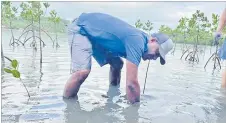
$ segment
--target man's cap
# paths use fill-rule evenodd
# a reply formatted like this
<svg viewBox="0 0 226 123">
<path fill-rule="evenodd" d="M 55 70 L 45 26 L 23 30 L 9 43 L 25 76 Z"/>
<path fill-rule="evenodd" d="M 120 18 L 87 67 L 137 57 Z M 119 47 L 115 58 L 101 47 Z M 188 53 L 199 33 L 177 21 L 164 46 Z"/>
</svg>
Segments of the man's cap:
<svg viewBox="0 0 226 123">
<path fill-rule="evenodd" d="M 160 58 L 160 62 L 163 66 L 165 64 L 166 60 L 165 58 L 167 53 L 171 50 L 173 49 L 174 44 L 172 40 L 170 39 L 168 35 L 161 33 L 154 33 L 152 34 L 151 35 L 151 36 L 157 39 L 157 43 L 161 46 L 159 48 Z"/>
</svg>

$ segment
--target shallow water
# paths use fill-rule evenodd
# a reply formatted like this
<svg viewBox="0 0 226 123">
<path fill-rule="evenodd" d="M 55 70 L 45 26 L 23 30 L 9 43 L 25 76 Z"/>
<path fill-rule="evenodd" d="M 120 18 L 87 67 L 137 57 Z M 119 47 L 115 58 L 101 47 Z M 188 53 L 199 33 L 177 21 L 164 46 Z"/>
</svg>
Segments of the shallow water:
<svg viewBox="0 0 226 123">
<path fill-rule="evenodd" d="M 200 54 L 200 60 L 199 64 L 192 64 L 187 61 L 180 60 L 181 51 L 178 46 L 174 55 L 169 54 L 167 64 L 163 66 L 159 62 L 151 61 L 149 69 L 145 94 L 141 94 L 141 103 L 134 105 L 128 104 L 125 95 L 125 66 L 123 69 L 121 83 L 120 87 L 109 87 L 108 80 L 109 66 L 99 67 L 94 59 L 93 62 L 91 73 L 82 86 L 78 94 L 79 98 L 78 101 L 72 100 L 63 100 L 62 96 L 65 83 L 70 75 L 70 61 L 69 52 L 66 35 L 62 34 L 59 37 L 60 48 L 54 49 L 50 40 L 45 36 L 43 37 L 47 46 L 43 49 L 43 62 L 41 68 L 39 62 L 40 53 L 39 50 L 35 53 L 30 47 L 28 42 L 25 48 L 21 46 L 15 48 L 9 47 L 8 43 L 10 38 L 10 31 L 3 29 L 2 36 L 4 55 L 18 60 L 20 65 L 19 68 L 22 80 L 26 85 L 31 95 L 29 101 L 26 91 L 19 80 L 14 78 L 8 74 L 2 74 L 2 122 L 42 122 L 65 123 L 120 123 L 124 122 L 131 123 L 194 123 L 226 123 L 226 91 L 220 88 L 221 81 L 220 74 L 220 70 L 212 71 L 213 65 L 209 64 L 206 70 L 203 68 L 210 54 L 209 46 L 204 54 Z M 142 91 L 144 82 L 147 62 L 142 61 L 139 70 L 139 80 Z M 21 31 L 15 31 L 17 38 Z M 9 65 L 8 60 L 5 65 Z"/>
</svg>

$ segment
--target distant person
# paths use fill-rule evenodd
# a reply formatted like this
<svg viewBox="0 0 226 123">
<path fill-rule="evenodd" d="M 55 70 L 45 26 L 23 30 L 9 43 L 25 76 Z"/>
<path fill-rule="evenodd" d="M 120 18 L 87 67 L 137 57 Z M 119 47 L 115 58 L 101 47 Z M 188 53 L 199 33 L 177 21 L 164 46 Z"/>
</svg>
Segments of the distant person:
<svg viewBox="0 0 226 123">
<path fill-rule="evenodd" d="M 222 64 L 223 62 L 222 67 L 222 87 L 225 88 L 226 88 L 226 39 L 225 39 L 223 44 L 220 49 L 219 53 L 219 57 L 223 60 Z M 226 8 L 224 8 L 224 11 L 222 13 L 220 18 L 218 27 L 215 35 L 215 39 L 219 39 L 222 35 L 222 31 L 226 24 Z M 214 40 L 216 41 L 216 44 L 218 44 L 218 40 Z"/>
<path fill-rule="evenodd" d="M 119 57 L 126 58 L 126 90 L 127 98 L 131 103 L 140 102 L 140 87 L 138 79 L 138 67 L 142 57 L 143 60 L 156 60 L 159 56 L 160 60 L 160 64 L 164 65 L 166 61 L 165 57 L 168 52 L 173 48 L 173 43 L 171 39 L 166 35 L 161 33 L 155 33 L 150 36 L 125 22 L 117 18 L 107 14 L 99 13 L 82 13 L 77 19 L 73 20 L 73 22 L 68 26 L 69 42 L 71 54 L 71 60 L 72 74 L 65 86 L 64 95 L 65 98 L 76 97 L 80 87 L 85 80 L 88 76 L 90 72 L 91 68 L 91 57 L 92 55 L 101 67 L 107 64 L 111 65 L 110 66 L 110 71 L 109 80 L 111 85 L 115 86 L 120 84 L 121 74 L 121 70 L 123 67 L 123 60 Z"/>
</svg>

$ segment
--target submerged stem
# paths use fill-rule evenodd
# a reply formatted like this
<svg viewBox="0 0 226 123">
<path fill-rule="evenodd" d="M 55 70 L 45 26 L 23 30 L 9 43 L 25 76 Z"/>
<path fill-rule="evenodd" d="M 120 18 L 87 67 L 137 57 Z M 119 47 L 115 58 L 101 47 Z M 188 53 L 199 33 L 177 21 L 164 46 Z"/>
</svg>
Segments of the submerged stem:
<svg viewBox="0 0 226 123">
<path fill-rule="evenodd" d="M 145 90 L 146 84 L 147 74 L 148 72 L 150 61 L 151 60 L 149 60 L 147 69 L 146 74 L 144 86 L 143 91 L 143 95 Z"/>
<path fill-rule="evenodd" d="M 26 87 L 24 83 L 23 84 L 21 77 L 20 80 L 26 90 L 29 97 L 30 99 L 30 96 L 29 92 Z"/>
</svg>

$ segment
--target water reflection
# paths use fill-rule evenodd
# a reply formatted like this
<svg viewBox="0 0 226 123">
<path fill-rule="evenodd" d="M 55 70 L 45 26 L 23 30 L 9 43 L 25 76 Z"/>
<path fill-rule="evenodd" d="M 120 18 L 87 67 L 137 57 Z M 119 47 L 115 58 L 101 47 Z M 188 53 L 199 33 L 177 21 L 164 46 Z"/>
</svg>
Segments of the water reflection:
<svg viewBox="0 0 226 123">
<path fill-rule="evenodd" d="M 80 123 L 95 122 L 100 123 L 104 123 L 109 122 L 107 123 L 123 122 L 121 121 L 128 123 L 138 123 L 139 118 L 139 114 L 138 111 L 140 107 L 140 104 L 138 103 L 134 105 L 131 105 L 125 109 L 116 103 L 122 103 L 122 99 L 120 99 L 114 103 L 114 97 L 118 97 L 121 94 L 119 90 L 119 87 L 114 87 L 110 86 L 108 91 L 107 94 L 107 101 L 105 105 L 97 108 L 95 108 L 91 111 L 87 111 L 83 109 L 82 108 L 79 101 L 75 99 L 69 99 L 71 100 L 64 99 L 64 103 L 65 102 L 67 106 L 64 113 L 65 117 L 65 123 L 74 123 L 75 121 Z"/>
<path fill-rule="evenodd" d="M 215 108 L 217 116 L 217 123 L 225 123 L 226 121 L 226 90 L 225 89 L 221 89 L 220 92 L 221 92 L 221 96 L 217 98 L 218 103 L 218 107 Z"/>
</svg>

